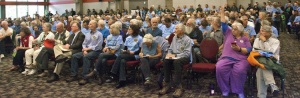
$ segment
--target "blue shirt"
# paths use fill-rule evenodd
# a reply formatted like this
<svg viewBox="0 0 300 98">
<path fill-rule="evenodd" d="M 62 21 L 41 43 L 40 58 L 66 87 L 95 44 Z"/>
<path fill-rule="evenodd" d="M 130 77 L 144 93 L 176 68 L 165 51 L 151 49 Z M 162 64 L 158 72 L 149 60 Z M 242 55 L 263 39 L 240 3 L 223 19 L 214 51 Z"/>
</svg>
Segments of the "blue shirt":
<svg viewBox="0 0 300 98">
<path fill-rule="evenodd" d="M 205 30 L 207 32 L 212 29 L 211 28 L 210 26 L 206 26 L 204 29 L 203 26 L 199 26 L 199 28 L 204 34 Z"/>
<path fill-rule="evenodd" d="M 85 36 L 86 34 L 91 32 L 91 30 L 90 29 L 82 28 L 81 31 Z"/>
<path fill-rule="evenodd" d="M 201 24 L 201 20 L 202 19 L 198 18 L 196 20 L 196 25 L 200 25 Z"/>
<path fill-rule="evenodd" d="M 294 22 L 300 22 L 300 16 L 296 16 Z"/>
<path fill-rule="evenodd" d="M 22 26 L 19 25 L 15 26 L 14 30 L 16 34 L 19 34 L 21 29 L 21 27 Z"/>
<path fill-rule="evenodd" d="M 164 37 L 164 38 L 168 36 L 172 33 L 175 32 L 175 25 L 171 24 L 171 25 L 168 29 L 164 24 L 161 30 L 164 31 L 162 33 L 162 37 Z"/>
<path fill-rule="evenodd" d="M 104 39 L 107 38 L 108 35 L 110 34 L 109 29 L 108 30 L 105 26 L 102 30 L 99 28 L 97 28 L 98 31 L 102 33 Z"/>
<path fill-rule="evenodd" d="M 160 30 L 164 30 L 163 29 L 164 24 L 160 23 L 159 22 L 158 27 Z"/>
<path fill-rule="evenodd" d="M 54 21 L 53 25 L 52 23 L 51 31 L 56 31 L 56 25 L 60 22 L 58 21 Z"/>
<path fill-rule="evenodd" d="M 110 49 L 116 50 L 115 55 L 118 56 L 120 54 L 121 50 L 121 46 L 123 43 L 123 39 L 121 35 L 114 36 L 111 34 L 109 35 L 108 36 L 106 42 L 106 47 L 108 47 Z"/>
<path fill-rule="evenodd" d="M 28 29 L 30 29 L 31 33 L 34 38 L 36 37 L 35 33 L 35 29 L 34 31 L 32 26 Z"/>
<path fill-rule="evenodd" d="M 272 27 L 272 31 L 275 37 L 277 38 L 278 36 L 278 31 L 273 25 Z"/>
<path fill-rule="evenodd" d="M 204 12 L 206 12 L 210 11 L 210 8 L 204 8 Z"/>
<path fill-rule="evenodd" d="M 253 27 L 252 27 L 248 25 L 246 26 L 248 27 L 244 28 L 244 32 L 248 33 L 250 37 L 253 36 L 257 35 L 256 34 L 256 33 Z"/>
<path fill-rule="evenodd" d="M 135 37 L 132 36 L 128 36 L 125 41 L 124 46 L 127 46 L 127 48 L 130 52 L 134 52 L 138 51 L 142 44 L 142 40 L 143 40 L 141 36 L 139 35 Z M 137 59 L 140 57 L 137 55 L 135 55 L 135 58 Z"/>
<path fill-rule="evenodd" d="M 91 32 L 86 34 L 85 37 L 85 39 L 83 43 L 82 42 L 82 47 L 85 48 L 89 48 L 93 50 L 93 51 L 97 51 L 102 49 L 103 37 L 102 33 L 101 33 L 96 30 L 97 31 L 93 32 L 91 30 Z"/>
<path fill-rule="evenodd" d="M 161 30 L 158 28 L 157 28 L 153 30 L 152 28 L 148 28 L 145 34 L 149 33 L 154 37 L 158 36 L 162 36 L 162 30 Z"/>
</svg>

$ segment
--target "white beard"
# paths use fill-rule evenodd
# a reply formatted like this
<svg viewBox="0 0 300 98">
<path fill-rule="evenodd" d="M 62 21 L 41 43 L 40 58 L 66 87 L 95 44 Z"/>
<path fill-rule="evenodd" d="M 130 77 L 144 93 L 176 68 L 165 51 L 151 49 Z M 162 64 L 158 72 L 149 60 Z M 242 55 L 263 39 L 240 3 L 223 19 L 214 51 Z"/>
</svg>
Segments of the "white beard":
<svg viewBox="0 0 300 98">
<path fill-rule="evenodd" d="M 194 29 L 191 27 L 185 26 L 185 33 L 189 35 L 192 31 Z"/>
</svg>

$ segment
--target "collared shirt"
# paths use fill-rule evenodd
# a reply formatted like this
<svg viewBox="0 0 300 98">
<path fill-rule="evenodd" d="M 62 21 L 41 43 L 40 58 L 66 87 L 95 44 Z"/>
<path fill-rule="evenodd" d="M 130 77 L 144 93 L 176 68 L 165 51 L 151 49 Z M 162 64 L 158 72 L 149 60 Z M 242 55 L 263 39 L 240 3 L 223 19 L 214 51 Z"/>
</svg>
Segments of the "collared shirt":
<svg viewBox="0 0 300 98">
<path fill-rule="evenodd" d="M 101 33 L 102 33 L 104 39 L 107 38 L 108 35 L 110 34 L 109 29 L 108 30 L 105 26 L 102 30 L 99 28 L 96 29 Z"/>
<path fill-rule="evenodd" d="M 125 41 L 124 46 L 128 46 L 127 47 L 130 52 L 135 52 L 139 50 L 142 44 L 142 42 L 143 38 L 139 35 L 135 37 L 131 36 L 128 36 Z M 137 59 L 140 57 L 137 55 L 135 55 L 135 58 Z"/>
<path fill-rule="evenodd" d="M 198 18 L 196 20 L 196 25 L 200 26 L 199 25 L 201 24 L 201 20 L 202 19 Z"/>
<path fill-rule="evenodd" d="M 92 30 L 91 32 L 86 34 L 85 37 L 85 39 L 83 43 L 82 42 L 82 47 L 85 48 L 89 48 L 93 50 L 93 51 L 97 51 L 102 49 L 103 40 L 103 36 L 102 33 L 98 32 L 100 31 L 95 30 L 94 33 Z"/>
<path fill-rule="evenodd" d="M 86 34 L 91 32 L 91 30 L 87 28 L 81 28 L 81 31 L 85 36 Z"/>
<path fill-rule="evenodd" d="M 162 29 L 162 37 L 166 38 L 168 36 L 172 33 L 175 32 L 175 25 L 171 24 L 169 28 L 166 27 L 166 25 L 163 25 L 161 31 Z"/>
<path fill-rule="evenodd" d="M 154 31 L 151 27 L 147 29 L 146 34 L 149 33 L 154 37 L 158 36 L 162 36 L 162 30 L 158 29 L 160 28 L 155 28 Z"/>
<path fill-rule="evenodd" d="M 109 35 L 108 36 L 106 40 L 106 44 L 105 47 L 108 47 L 110 49 L 116 50 L 115 55 L 118 56 L 119 55 L 121 51 L 120 52 L 121 48 L 120 48 L 123 43 L 123 39 L 121 35 L 114 36 L 111 34 Z"/>
<path fill-rule="evenodd" d="M 188 36 L 184 34 L 182 37 L 178 38 L 177 35 L 174 36 L 170 46 L 168 50 L 168 53 L 176 54 L 178 58 L 182 58 L 185 57 L 189 58 L 191 54 L 192 45 L 192 41 Z"/>
<path fill-rule="evenodd" d="M 278 60 L 279 60 L 279 55 L 280 45 L 280 41 L 278 39 L 270 37 L 270 38 L 265 41 L 265 42 L 260 40 L 259 38 L 256 38 L 253 45 L 253 50 L 255 50 L 254 48 L 262 49 L 259 51 L 269 52 L 273 53 L 275 58 Z"/>
<path fill-rule="evenodd" d="M 256 34 L 256 33 L 253 27 L 252 27 L 248 25 L 246 26 L 248 27 L 244 28 L 244 32 L 248 33 L 250 37 L 253 36 L 257 35 Z"/>
<path fill-rule="evenodd" d="M 54 21 L 53 25 L 52 23 L 51 31 L 56 31 L 56 25 L 60 22 L 58 21 Z"/>
<path fill-rule="evenodd" d="M 272 30 L 273 34 L 272 34 L 276 39 L 278 36 L 278 30 L 273 26 L 272 25 Z"/>
</svg>

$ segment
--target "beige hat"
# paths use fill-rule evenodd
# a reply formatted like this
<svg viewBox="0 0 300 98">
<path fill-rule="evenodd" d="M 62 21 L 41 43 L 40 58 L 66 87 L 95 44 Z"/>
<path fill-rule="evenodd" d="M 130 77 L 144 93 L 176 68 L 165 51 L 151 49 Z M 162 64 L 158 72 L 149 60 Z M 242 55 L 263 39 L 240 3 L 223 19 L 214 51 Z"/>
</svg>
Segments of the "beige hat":
<svg viewBox="0 0 300 98">
<path fill-rule="evenodd" d="M 145 35 L 143 39 L 143 43 L 148 42 L 152 42 L 153 40 L 153 36 L 149 33 Z"/>
</svg>

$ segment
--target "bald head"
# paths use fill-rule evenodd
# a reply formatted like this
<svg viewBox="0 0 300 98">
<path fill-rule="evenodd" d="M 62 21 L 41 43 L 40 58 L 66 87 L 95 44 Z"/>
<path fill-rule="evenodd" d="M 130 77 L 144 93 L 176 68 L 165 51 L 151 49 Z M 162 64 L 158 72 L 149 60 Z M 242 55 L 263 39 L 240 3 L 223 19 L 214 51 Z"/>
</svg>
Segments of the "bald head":
<svg viewBox="0 0 300 98">
<path fill-rule="evenodd" d="M 2 20 L 1 25 L 4 29 L 7 29 L 8 27 L 8 22 L 7 21 L 3 21 Z"/>
<path fill-rule="evenodd" d="M 64 24 L 60 22 L 56 25 L 56 30 L 58 33 L 62 33 L 64 29 Z"/>
</svg>

